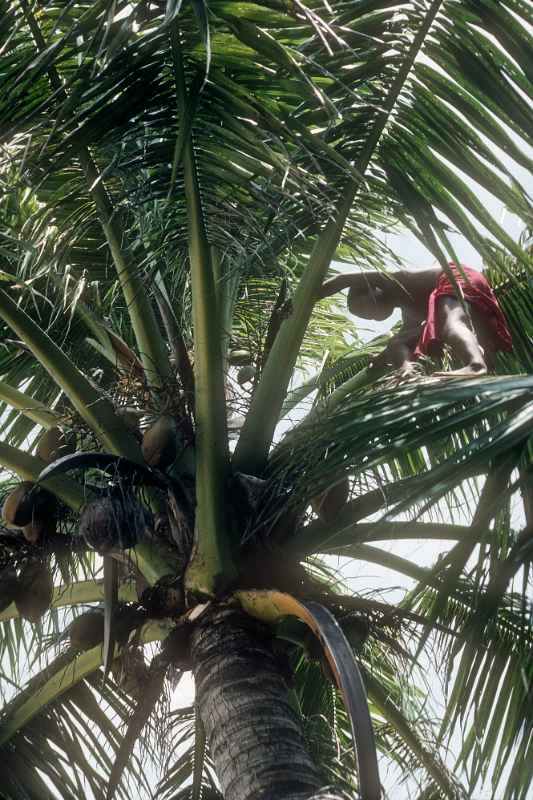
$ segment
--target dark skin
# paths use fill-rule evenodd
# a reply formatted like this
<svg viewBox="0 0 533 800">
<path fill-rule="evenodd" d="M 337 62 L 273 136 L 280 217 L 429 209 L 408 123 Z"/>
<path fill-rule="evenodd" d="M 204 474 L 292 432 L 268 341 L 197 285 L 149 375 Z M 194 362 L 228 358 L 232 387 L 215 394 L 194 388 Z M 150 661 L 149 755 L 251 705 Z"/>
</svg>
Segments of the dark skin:
<svg viewBox="0 0 533 800">
<path fill-rule="evenodd" d="M 320 299 L 348 288 L 348 308 L 354 316 L 382 321 L 388 318 L 397 307 L 402 311 L 403 324 L 399 333 L 393 338 L 380 358 L 387 360 L 405 375 L 413 373 L 413 355 L 427 312 L 429 297 L 442 273 L 439 267 L 414 272 L 400 271 L 388 274 L 368 272 L 340 275 L 324 283 L 319 294 Z M 433 374 L 440 377 L 476 377 L 487 372 L 486 354 L 491 353 L 490 338 L 486 323 L 476 309 L 468 303 L 474 329 L 460 301 L 453 296 L 442 296 L 437 300 L 438 326 L 441 341 L 451 347 L 454 354 L 464 362 L 465 367 L 449 372 L 438 372 Z"/>
</svg>

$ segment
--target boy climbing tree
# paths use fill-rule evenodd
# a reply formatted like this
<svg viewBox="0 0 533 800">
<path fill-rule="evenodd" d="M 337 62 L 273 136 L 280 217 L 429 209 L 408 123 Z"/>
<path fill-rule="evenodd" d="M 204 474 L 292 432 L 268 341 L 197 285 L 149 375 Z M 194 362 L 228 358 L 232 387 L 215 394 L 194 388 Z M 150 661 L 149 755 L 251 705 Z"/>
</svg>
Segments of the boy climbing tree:
<svg viewBox="0 0 533 800">
<path fill-rule="evenodd" d="M 421 355 L 437 356 L 445 343 L 451 347 L 454 355 L 465 363 L 464 367 L 448 372 L 435 372 L 437 377 L 477 377 L 493 367 L 494 353 L 499 350 L 512 350 L 512 340 L 505 318 L 488 280 L 482 273 L 471 268 L 450 263 L 450 268 L 462 295 L 462 302 L 457 296 L 456 290 L 447 274 L 438 267 L 414 272 L 404 270 L 391 273 L 364 272 L 340 275 L 323 283 L 319 299 L 332 295 L 345 288 L 349 288 L 347 305 L 351 313 L 365 319 L 386 320 L 396 307 L 401 309 L 403 322 L 401 330 L 391 340 L 374 364 L 381 365 L 389 364 L 406 376 L 413 373 L 416 359 Z"/>
</svg>

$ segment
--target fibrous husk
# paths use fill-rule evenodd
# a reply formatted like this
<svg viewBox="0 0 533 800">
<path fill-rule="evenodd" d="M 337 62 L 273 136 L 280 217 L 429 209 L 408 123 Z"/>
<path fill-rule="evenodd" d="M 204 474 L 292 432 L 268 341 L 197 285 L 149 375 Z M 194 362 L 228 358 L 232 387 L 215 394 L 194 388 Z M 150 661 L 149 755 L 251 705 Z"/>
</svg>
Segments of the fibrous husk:
<svg viewBox="0 0 533 800">
<path fill-rule="evenodd" d="M 250 365 L 252 363 L 252 359 L 251 355 L 249 351 L 244 349 L 235 349 L 231 350 L 228 356 L 228 361 L 231 366 L 237 366 L 241 367 Z"/>
<path fill-rule="evenodd" d="M 79 533 L 91 547 L 101 553 L 105 553 L 113 549 L 124 549 L 132 547 L 154 527 L 151 513 L 137 501 L 132 493 L 119 493 L 102 497 L 89 502 L 84 508 L 80 518 Z"/>
<path fill-rule="evenodd" d="M 20 616 L 32 622 L 37 622 L 46 612 L 50 607 L 53 595 L 53 583 L 52 574 L 46 563 L 35 561 L 26 565 L 19 576 L 17 592 L 15 600 L 16 606 Z"/>
<path fill-rule="evenodd" d="M 347 501 L 349 496 L 349 483 L 348 478 L 345 478 L 324 492 L 311 499 L 311 505 L 313 510 L 320 518 L 324 522 L 328 523 L 333 521 Z"/>
<path fill-rule="evenodd" d="M 174 461 L 177 455 L 178 449 L 177 426 L 175 418 L 169 415 L 163 415 L 149 428 L 145 431 L 142 442 L 142 452 L 145 462 L 149 465 L 163 470 L 170 466 Z"/>
<path fill-rule="evenodd" d="M 0 572 L 0 612 L 12 604 L 15 600 L 18 588 L 18 581 L 17 574 L 14 568 L 10 566 L 8 566 Z"/>
<path fill-rule="evenodd" d="M 185 606 L 183 589 L 180 580 L 174 576 L 165 576 L 152 586 L 145 589 L 141 596 L 141 603 L 151 617 L 159 617 L 174 616 L 179 614 L 183 611 Z"/>
<path fill-rule="evenodd" d="M 42 488 L 31 482 L 23 481 L 6 497 L 2 511 L 2 516 L 7 523 L 18 527 L 23 527 L 34 521 L 47 519 L 56 507 L 56 501 L 53 495 Z"/>
<path fill-rule="evenodd" d="M 104 614 L 100 611 L 95 609 L 86 612 L 76 617 L 69 626 L 69 632 L 70 644 L 75 650 L 84 651 L 91 649 L 103 641 L 104 637 Z"/>
<path fill-rule="evenodd" d="M 58 459 L 75 452 L 76 444 L 76 436 L 71 432 L 62 431 L 59 427 L 53 427 L 45 432 L 41 438 L 37 446 L 36 451 L 37 456 L 47 463 L 51 463 Z"/>
</svg>

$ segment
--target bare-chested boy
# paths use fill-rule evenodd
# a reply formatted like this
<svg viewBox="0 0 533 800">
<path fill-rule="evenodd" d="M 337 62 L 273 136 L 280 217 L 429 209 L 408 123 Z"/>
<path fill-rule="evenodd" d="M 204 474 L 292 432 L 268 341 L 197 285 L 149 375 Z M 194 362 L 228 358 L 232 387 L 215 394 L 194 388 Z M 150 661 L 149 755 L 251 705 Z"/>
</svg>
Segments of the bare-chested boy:
<svg viewBox="0 0 533 800">
<path fill-rule="evenodd" d="M 454 264 L 449 264 L 469 310 L 473 326 L 447 275 L 439 267 L 410 272 L 401 270 L 390 274 L 371 272 L 340 275 L 324 283 L 319 295 L 320 299 L 349 287 L 348 308 L 355 315 L 364 319 L 385 320 L 398 306 L 402 312 L 403 324 L 399 333 L 392 338 L 386 349 L 378 358 L 381 363 L 387 363 L 406 374 L 412 372 L 414 360 L 421 354 L 435 354 L 435 348 L 447 344 L 452 348 L 454 355 L 464 362 L 465 367 L 447 373 L 437 372 L 438 377 L 475 377 L 486 373 L 497 350 L 512 350 L 512 340 L 503 314 L 489 283 L 482 273 L 461 265 L 462 274 Z"/>
</svg>

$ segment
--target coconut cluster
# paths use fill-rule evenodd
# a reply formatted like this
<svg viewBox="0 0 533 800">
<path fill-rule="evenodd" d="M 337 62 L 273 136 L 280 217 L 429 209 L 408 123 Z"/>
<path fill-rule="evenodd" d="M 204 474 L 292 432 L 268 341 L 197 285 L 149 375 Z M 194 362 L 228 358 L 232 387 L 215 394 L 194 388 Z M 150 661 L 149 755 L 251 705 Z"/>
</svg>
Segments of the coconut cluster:
<svg viewBox="0 0 533 800">
<path fill-rule="evenodd" d="M 152 514 L 139 502 L 131 491 L 111 491 L 110 494 L 93 500 L 85 506 L 80 517 L 79 534 L 84 538 L 88 545 L 102 554 L 107 553 L 113 549 L 125 549 L 133 547 L 153 530 L 153 521 Z"/>
</svg>

